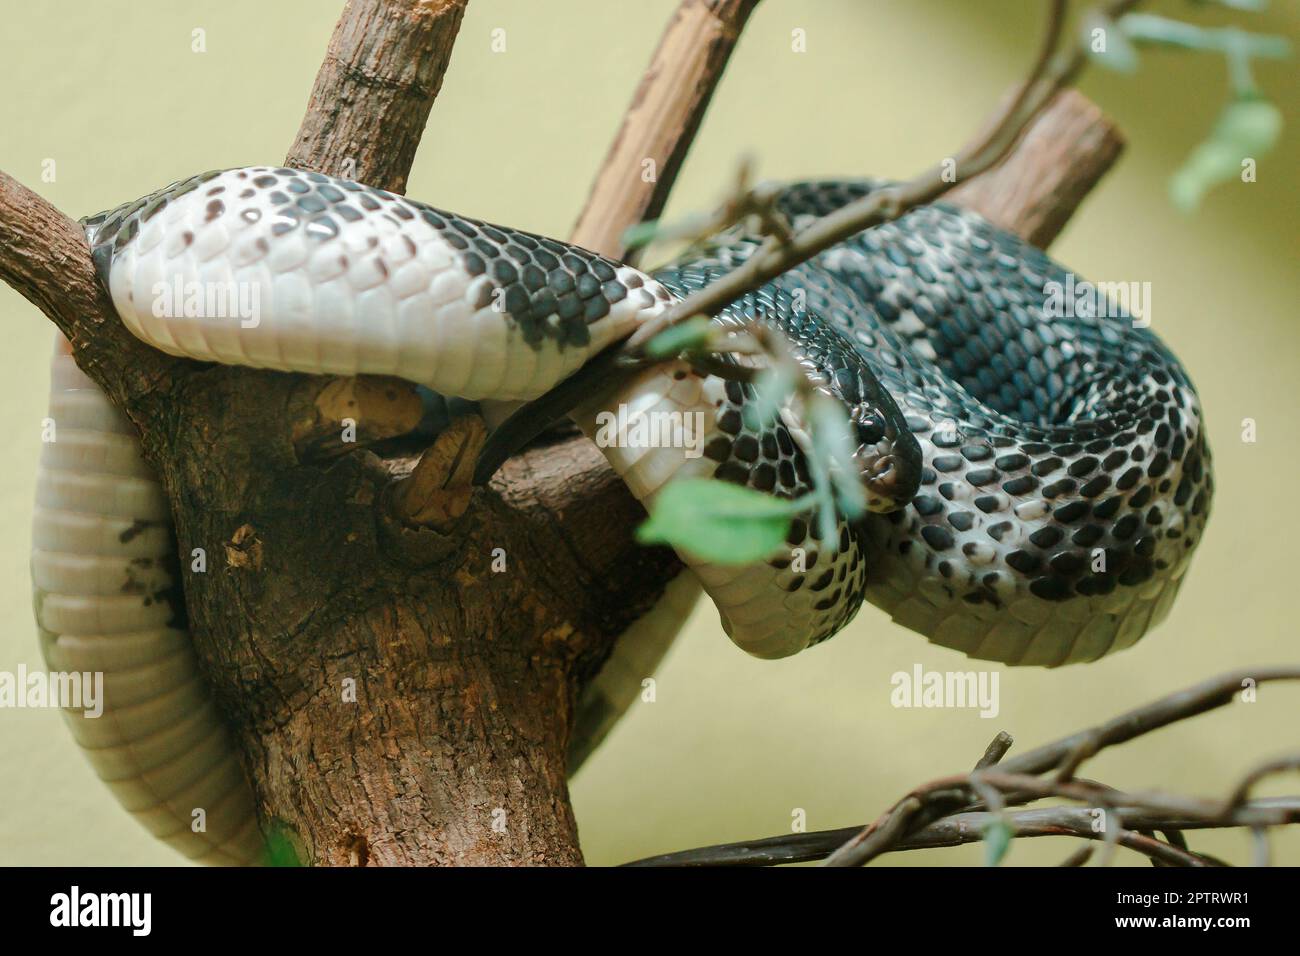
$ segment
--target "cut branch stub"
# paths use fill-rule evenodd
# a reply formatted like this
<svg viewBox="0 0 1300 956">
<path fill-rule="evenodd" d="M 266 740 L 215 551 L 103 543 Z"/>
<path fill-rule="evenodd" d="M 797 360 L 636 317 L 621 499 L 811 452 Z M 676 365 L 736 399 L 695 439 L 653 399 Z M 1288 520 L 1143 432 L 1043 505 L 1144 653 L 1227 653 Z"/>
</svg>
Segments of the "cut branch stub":
<svg viewBox="0 0 1300 956">
<path fill-rule="evenodd" d="M 1043 111 L 1025 133 L 1016 148 L 1002 163 L 967 182 L 958 182 L 947 198 L 985 216 L 995 224 L 1014 232 L 1041 249 L 1046 249 L 1066 224 L 1078 206 L 1117 160 L 1125 143 L 1120 131 L 1097 106 L 1076 90 L 1068 89 L 1059 94 Z"/>
<path fill-rule="evenodd" d="M 486 437 L 486 429 L 482 419 L 474 414 L 457 419 L 439 435 L 431 447 L 423 455 L 410 475 L 399 482 L 394 489 L 393 500 L 397 516 L 407 523 L 440 531 L 465 512 L 474 488 L 472 481 L 474 466 Z"/>
</svg>

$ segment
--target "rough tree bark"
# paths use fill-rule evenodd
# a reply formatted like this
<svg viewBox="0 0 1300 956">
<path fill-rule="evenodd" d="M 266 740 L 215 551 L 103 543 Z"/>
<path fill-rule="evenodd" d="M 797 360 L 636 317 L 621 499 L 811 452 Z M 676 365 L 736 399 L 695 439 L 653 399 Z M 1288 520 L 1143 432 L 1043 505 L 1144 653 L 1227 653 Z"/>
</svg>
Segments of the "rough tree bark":
<svg viewBox="0 0 1300 956">
<path fill-rule="evenodd" d="M 77 361 L 132 418 L 171 498 L 183 567 L 196 547 L 208 554 L 207 572 L 185 574 L 185 600 L 195 641 L 219 702 L 241 742 L 264 826 L 285 832 L 304 861 L 319 864 L 579 864 L 581 856 L 566 784 L 565 752 L 577 690 L 608 655 L 618 634 L 654 602 L 680 566 L 668 551 L 635 546 L 631 534 L 643 513 L 595 450 L 579 438 L 516 456 L 486 488 L 438 510 L 432 523 L 411 518 L 429 506 L 427 493 L 402 487 L 417 458 L 388 439 L 409 427 L 418 410 L 408 384 L 382 379 L 343 380 L 213 366 L 170 358 L 136 341 L 123 327 L 96 280 L 79 226 L 0 172 L 0 276 L 42 310 L 71 340 Z M 356 179 L 400 191 L 459 26 L 464 0 L 352 0 L 345 10 L 289 158 L 295 165 L 338 171 L 343 160 L 354 159 Z M 1070 171 L 1094 166 L 1095 143 L 1021 157 L 1060 172 L 1033 177 L 1033 202 L 989 203 L 982 210 L 1004 225 L 1029 233 L 1025 209 L 1054 209 L 1062 221 L 1087 189 Z M 673 117 L 677 135 L 657 138 L 680 160 L 717 75 L 695 79 L 703 94 L 683 100 Z M 633 143 L 657 139 L 645 129 L 666 120 L 661 114 L 630 118 L 621 135 Z M 641 203 L 603 217 L 612 236 L 651 207 Z M 677 49 L 691 63 L 715 35 L 703 32 Z M 345 446 L 337 440 L 342 417 L 357 419 L 359 441 Z M 1060 100 L 1039 122 L 1084 101 Z M 972 182 L 965 201 L 984 193 Z M 651 72 L 676 69 L 658 59 Z M 343 692 L 355 680 L 355 704 Z M 710 60 L 720 73 L 726 55 Z"/>
</svg>

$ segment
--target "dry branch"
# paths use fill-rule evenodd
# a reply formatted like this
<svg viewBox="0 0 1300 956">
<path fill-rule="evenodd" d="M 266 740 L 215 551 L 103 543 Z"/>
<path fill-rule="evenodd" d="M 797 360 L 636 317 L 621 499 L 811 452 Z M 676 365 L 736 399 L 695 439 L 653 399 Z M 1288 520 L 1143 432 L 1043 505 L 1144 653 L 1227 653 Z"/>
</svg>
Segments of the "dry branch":
<svg viewBox="0 0 1300 956">
<path fill-rule="evenodd" d="M 620 259 L 624 253 L 622 237 L 628 226 L 659 216 L 736 43 L 758 0 L 682 0 L 665 30 L 598 173 L 570 238 L 573 243 Z"/>
<path fill-rule="evenodd" d="M 309 100 L 307 112 L 285 161 L 285 165 L 358 180 L 399 194 L 405 192 L 407 178 L 434 101 L 440 89 L 468 0 L 349 0 L 335 28 Z"/>
<path fill-rule="evenodd" d="M 139 425 L 142 420 L 139 404 L 142 397 L 166 389 L 178 361 L 136 340 L 122 324 L 96 277 L 81 225 L 0 170 L 0 278 L 42 311 L 70 342 L 78 365 Z"/>
<path fill-rule="evenodd" d="M 970 811 L 947 815 L 898 840 L 886 852 L 897 852 L 959 846 L 983 841 L 985 829 L 1001 818 L 1009 823 L 1016 837 L 1071 836 L 1096 840 L 1105 836 L 1092 830 L 1095 820 L 1089 807 L 1062 806 L 1013 811 L 1000 815 L 985 811 Z M 634 866 L 769 866 L 821 860 L 860 830 L 856 826 L 703 848 L 647 858 L 627 865 Z M 1155 814 L 1137 805 L 1113 807 L 1115 814 L 1126 823 L 1133 834 L 1177 826 L 1175 832 L 1228 828 L 1256 828 L 1256 820 L 1287 818 L 1300 822 L 1300 797 L 1261 798 L 1243 805 L 1233 822 L 1215 822 L 1198 818 Z M 1129 846 L 1140 852 L 1150 847 L 1148 841 Z"/>
<path fill-rule="evenodd" d="M 1250 788 L 1265 776 L 1300 767 L 1300 755 L 1269 761 L 1245 776 L 1224 800 L 1196 798 L 1158 792 L 1130 793 L 1072 776 L 1085 757 L 1225 705 L 1245 689 L 1267 682 L 1300 680 L 1300 668 L 1274 667 L 1232 672 L 1160 698 L 1148 704 L 1004 762 L 999 759 L 1011 742 L 1008 734 L 999 734 L 971 773 L 938 778 L 913 789 L 868 826 L 761 839 L 671 853 L 635 862 L 639 866 L 762 866 L 824 859 L 831 866 L 861 866 L 887 852 L 958 845 L 983 840 L 988 827 L 1002 820 L 1016 836 L 1067 835 L 1127 846 L 1161 864 L 1185 866 L 1218 865 L 1218 860 L 1189 851 L 1180 831 L 1219 828 L 1264 828 L 1300 822 L 1300 796 L 1247 801 Z M 1003 808 L 1050 797 L 1082 802 L 1084 807 L 1059 806 L 1012 812 L 1002 812 Z M 1094 809 L 1106 810 L 1106 829 L 1097 833 Z M 1156 840 L 1153 831 L 1165 832 L 1168 842 Z"/>
</svg>

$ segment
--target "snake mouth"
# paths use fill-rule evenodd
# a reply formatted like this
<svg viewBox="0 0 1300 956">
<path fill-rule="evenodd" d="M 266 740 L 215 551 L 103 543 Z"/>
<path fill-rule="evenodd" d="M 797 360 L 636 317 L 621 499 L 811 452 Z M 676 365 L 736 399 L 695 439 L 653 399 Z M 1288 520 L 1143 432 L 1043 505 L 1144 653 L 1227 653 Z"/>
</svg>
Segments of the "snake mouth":
<svg viewBox="0 0 1300 956">
<path fill-rule="evenodd" d="M 890 428 L 891 433 L 879 441 L 860 445 L 854 455 L 866 501 L 867 510 L 873 513 L 889 513 L 905 507 L 917 492 L 920 482 L 920 448 L 910 431 Z"/>
<path fill-rule="evenodd" d="M 868 510 L 873 513 L 886 513 L 896 510 L 906 504 L 908 499 L 902 497 L 902 479 L 900 463 L 892 451 L 878 451 L 874 449 L 860 449 L 858 459 L 860 468 L 859 472 Z"/>
</svg>

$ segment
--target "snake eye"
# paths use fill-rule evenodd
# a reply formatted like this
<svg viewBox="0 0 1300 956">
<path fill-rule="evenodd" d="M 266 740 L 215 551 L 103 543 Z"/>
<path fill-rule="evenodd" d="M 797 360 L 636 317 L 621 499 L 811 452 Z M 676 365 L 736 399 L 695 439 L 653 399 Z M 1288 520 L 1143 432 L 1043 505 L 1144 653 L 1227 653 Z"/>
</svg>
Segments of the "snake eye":
<svg viewBox="0 0 1300 956">
<path fill-rule="evenodd" d="M 854 423 L 858 441 L 862 445 L 874 445 L 885 439 L 885 424 L 880 418 L 874 415 L 870 415 L 865 418 Z"/>
</svg>

